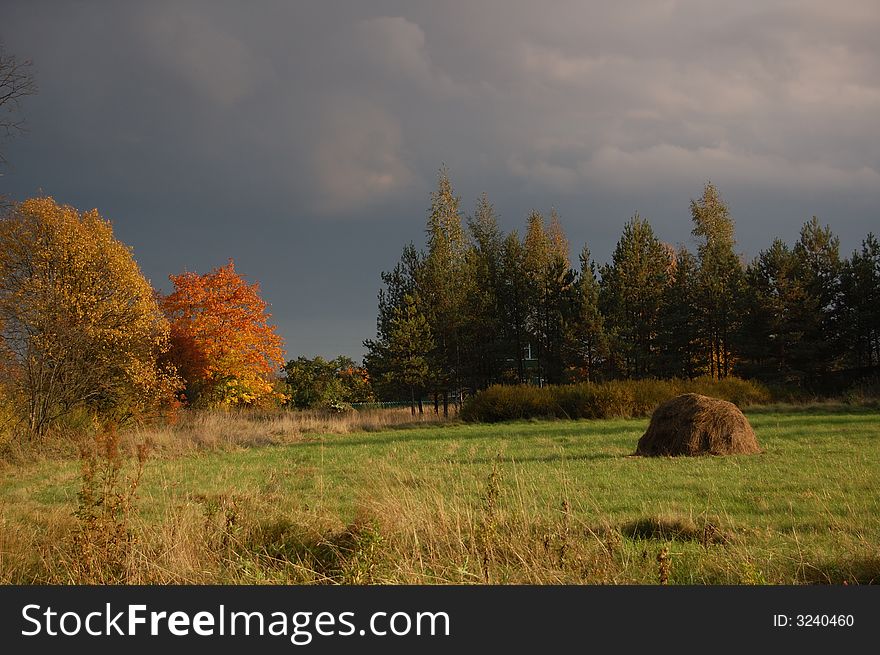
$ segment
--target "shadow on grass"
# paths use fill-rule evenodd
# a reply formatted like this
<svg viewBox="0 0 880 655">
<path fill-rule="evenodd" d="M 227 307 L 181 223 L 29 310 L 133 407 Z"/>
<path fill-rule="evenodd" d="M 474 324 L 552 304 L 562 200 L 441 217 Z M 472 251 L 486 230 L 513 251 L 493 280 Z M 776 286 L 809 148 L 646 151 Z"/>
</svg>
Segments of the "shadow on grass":
<svg viewBox="0 0 880 655">
<path fill-rule="evenodd" d="M 689 517 L 645 517 L 621 526 L 621 533 L 633 539 L 671 541 L 691 541 L 700 543 L 704 545 L 730 542 L 730 537 L 713 523 L 709 521 L 703 521 L 697 522 Z"/>
<path fill-rule="evenodd" d="M 292 566 L 298 577 L 306 577 L 301 582 L 324 584 L 374 584 L 378 581 L 374 578 L 382 538 L 374 524 L 367 522 L 355 522 L 342 529 L 318 531 L 314 529 L 307 529 L 285 518 L 265 520 L 255 525 L 235 544 L 239 557 L 256 562 L 259 566 L 271 569 L 282 569 Z"/>
<path fill-rule="evenodd" d="M 821 562 L 807 571 L 805 582 L 809 584 L 848 584 L 871 585 L 880 584 L 880 556 L 868 556 L 842 560 Z"/>
</svg>

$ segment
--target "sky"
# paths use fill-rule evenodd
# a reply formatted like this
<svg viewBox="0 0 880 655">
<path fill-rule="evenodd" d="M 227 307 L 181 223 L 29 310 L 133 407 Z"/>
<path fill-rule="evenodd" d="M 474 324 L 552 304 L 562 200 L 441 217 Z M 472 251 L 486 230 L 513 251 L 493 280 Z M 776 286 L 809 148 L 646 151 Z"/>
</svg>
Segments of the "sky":
<svg viewBox="0 0 880 655">
<path fill-rule="evenodd" d="M 7 164 L 0 169 L 0 192 L 17 200 L 44 194 L 83 210 L 98 208 L 156 288 L 169 290 L 168 274 L 207 271 L 232 259 L 248 280 L 259 282 L 290 356 L 363 355 L 362 340 L 374 336 L 381 271 L 393 268 L 406 242 L 422 246 L 427 212 L 440 167 L 446 166 L 465 215 L 486 192 L 505 230 L 523 229 L 529 211 L 557 208 L 574 257 L 586 243 L 600 263 L 608 260 L 625 222 L 636 212 L 650 221 L 661 240 L 692 246 L 689 204 L 709 179 L 719 188 L 736 222 L 738 249 L 747 262 L 777 237 L 794 243 L 801 225 L 814 214 L 840 237 L 843 254 L 852 253 L 869 231 L 880 232 L 880 8 L 876 0 L 571 2 L 461 1 L 218 2 L 130 3 L 5 0 L 0 7 L 0 38 L 7 53 L 31 60 L 39 92 L 20 104 L 28 131 L 0 143 Z"/>
</svg>

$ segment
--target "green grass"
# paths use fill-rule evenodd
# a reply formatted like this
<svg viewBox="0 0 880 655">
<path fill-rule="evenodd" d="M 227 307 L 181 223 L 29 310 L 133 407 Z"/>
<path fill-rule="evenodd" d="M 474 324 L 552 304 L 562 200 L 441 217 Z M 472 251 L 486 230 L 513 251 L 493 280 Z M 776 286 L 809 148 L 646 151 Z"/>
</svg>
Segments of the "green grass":
<svg viewBox="0 0 880 655">
<path fill-rule="evenodd" d="M 459 424 L 336 435 L 307 435 L 295 443 L 149 460 L 138 493 L 139 516 L 132 520 L 145 559 L 161 562 L 153 573 L 143 570 L 144 562 L 132 564 L 130 581 L 262 582 L 352 581 L 351 565 L 358 574 L 354 581 L 391 582 L 657 582 L 655 554 L 665 545 L 670 549 L 673 583 L 715 583 L 868 582 L 880 580 L 880 412 L 849 408 L 800 410 L 768 407 L 747 412 L 764 453 L 751 456 L 652 459 L 631 456 L 647 419 L 505 423 L 490 425 Z M 73 461 L 47 461 L 0 469 L 0 529 L 0 581 L 67 581 L 44 538 L 63 544 L 77 500 L 79 464 Z M 378 536 L 364 552 L 338 541 L 368 523 Z M 326 544 L 335 549 L 335 565 L 321 567 L 317 549 Z M 198 544 L 220 538 L 224 547 L 206 550 Z M 27 546 L 41 557 L 10 552 Z"/>
</svg>

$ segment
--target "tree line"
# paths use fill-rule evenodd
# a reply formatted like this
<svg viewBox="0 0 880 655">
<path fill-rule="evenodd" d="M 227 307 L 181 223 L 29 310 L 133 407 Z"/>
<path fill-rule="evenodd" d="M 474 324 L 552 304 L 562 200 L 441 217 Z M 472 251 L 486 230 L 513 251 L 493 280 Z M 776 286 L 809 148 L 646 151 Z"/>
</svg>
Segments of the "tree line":
<svg viewBox="0 0 880 655">
<path fill-rule="evenodd" d="M 0 220 L 0 427 L 39 436 L 76 411 L 115 420 L 183 406 L 337 406 L 380 399 L 409 399 L 413 410 L 429 397 L 436 410 L 495 383 L 549 384 L 629 378 L 748 377 L 779 384 L 818 385 L 845 371 L 876 371 L 880 360 L 880 242 L 870 233 L 848 259 L 840 256 L 838 238 L 814 217 L 805 223 L 793 247 L 778 239 L 746 266 L 736 253 L 733 220 L 717 189 L 710 182 L 690 205 L 696 252 L 662 244 L 647 221 L 637 214 L 627 222 L 609 263 L 599 266 L 584 245 L 576 268 L 569 262 L 569 245 L 556 212 L 529 214 L 524 236 L 501 231 L 493 206 L 484 194 L 465 219 L 445 170 L 431 199 L 425 248 L 407 244 L 396 267 L 382 274 L 376 339 L 366 341 L 364 368 L 347 358 L 284 361 L 282 344 L 256 284 L 245 282 L 231 262 L 204 274 L 187 272 L 171 276 L 172 292 L 158 295 L 143 276 L 128 247 L 114 239 L 111 225 L 95 211 L 81 212 L 47 198 L 34 198 L 9 207 Z"/>
<path fill-rule="evenodd" d="M 822 386 L 839 370 L 873 371 L 880 363 L 880 242 L 870 233 L 850 258 L 841 257 L 839 239 L 814 216 L 804 224 L 795 245 L 776 239 L 747 264 L 737 252 L 734 221 L 718 189 L 710 181 L 690 204 L 694 250 L 661 242 L 648 220 L 637 213 L 626 223 L 609 262 L 599 265 L 584 244 L 575 267 L 570 260 L 569 245 L 556 211 L 529 213 L 524 234 L 501 231 L 494 207 L 484 193 L 477 201 L 473 213 L 465 217 L 446 170 L 442 169 L 429 207 L 424 248 L 406 245 L 396 266 L 381 274 L 383 285 L 378 295 L 377 336 L 364 342 L 367 353 L 364 362 L 380 397 L 410 400 L 414 411 L 424 398 L 432 398 L 435 410 L 492 384 L 521 383 L 549 384 L 610 379 L 724 377 L 735 375 L 775 384 Z"/>
</svg>

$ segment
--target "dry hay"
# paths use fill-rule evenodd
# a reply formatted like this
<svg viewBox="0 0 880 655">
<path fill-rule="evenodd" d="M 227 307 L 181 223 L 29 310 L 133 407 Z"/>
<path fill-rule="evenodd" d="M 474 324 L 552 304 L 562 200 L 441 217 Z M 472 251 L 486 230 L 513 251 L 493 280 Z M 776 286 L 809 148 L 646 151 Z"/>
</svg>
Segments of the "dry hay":
<svg viewBox="0 0 880 655">
<path fill-rule="evenodd" d="M 761 452 L 754 432 L 747 419 L 733 403 L 697 394 L 690 393 L 678 396 L 660 405 L 653 413 L 648 429 L 638 442 L 635 455 L 657 456 L 752 454 Z"/>
</svg>

